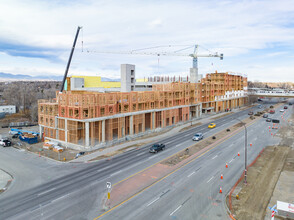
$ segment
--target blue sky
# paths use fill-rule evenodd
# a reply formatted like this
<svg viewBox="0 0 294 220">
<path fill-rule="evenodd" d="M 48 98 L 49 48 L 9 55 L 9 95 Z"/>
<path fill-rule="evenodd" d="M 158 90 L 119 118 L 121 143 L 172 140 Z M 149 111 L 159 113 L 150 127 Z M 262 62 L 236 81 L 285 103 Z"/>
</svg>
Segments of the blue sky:
<svg viewBox="0 0 294 220">
<path fill-rule="evenodd" d="M 69 74 L 78 75 L 97 75 L 112 78 L 120 78 L 120 63 L 130 63 L 136 65 L 136 77 L 140 78 L 157 75 L 170 76 L 187 76 L 189 69 L 192 65 L 192 58 L 172 56 L 164 57 L 119 54 L 87 53 L 87 51 L 130 51 L 135 49 L 152 47 L 160 45 L 184 45 L 170 48 L 160 48 L 147 50 L 148 52 L 173 51 L 184 48 L 188 45 L 200 45 L 199 53 L 219 52 L 224 54 L 223 62 L 216 58 L 199 58 L 199 73 L 204 74 L 216 71 L 233 72 L 247 75 L 250 81 L 294 81 L 294 0 L 248 0 L 240 1 L 234 0 L 178 1 L 174 0 L 148 1 L 101 1 L 81 0 L 67 1 L 57 0 L 51 1 L 39 0 L 0 0 L 0 72 L 16 74 L 39 75 L 63 75 L 73 41 L 77 26 L 84 26 L 79 37 Z M 192 48 L 181 52 L 188 54 L 194 52 Z"/>
</svg>

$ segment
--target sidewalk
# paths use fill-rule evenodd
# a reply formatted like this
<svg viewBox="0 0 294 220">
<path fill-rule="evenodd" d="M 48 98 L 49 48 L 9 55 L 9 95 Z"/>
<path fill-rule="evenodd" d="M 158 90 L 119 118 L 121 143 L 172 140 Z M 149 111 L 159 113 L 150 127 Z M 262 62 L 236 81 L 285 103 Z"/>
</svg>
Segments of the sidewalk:
<svg viewBox="0 0 294 220">
<path fill-rule="evenodd" d="M 190 121 L 184 124 L 177 126 L 166 132 L 158 135 L 157 136 L 147 137 L 143 139 L 141 137 L 140 139 L 127 142 L 106 148 L 100 151 L 99 150 L 87 155 L 78 158 L 71 161 L 69 162 L 78 162 L 83 163 L 81 162 L 86 162 L 100 156 L 111 153 L 124 148 L 141 143 L 157 142 L 161 139 L 177 134 L 180 130 L 191 125 Z M 214 113 L 207 115 L 203 115 L 199 118 L 193 120 L 193 124 L 199 123 L 204 124 L 213 121 L 212 117 L 213 118 L 225 115 L 230 112 L 224 112 L 220 113 Z M 244 109 L 248 107 L 249 106 L 246 106 L 239 109 L 233 109 L 232 112 L 237 112 Z M 131 149 L 133 148 L 129 148 L 129 150 Z M 156 134 L 155 131 L 154 134 Z"/>
<path fill-rule="evenodd" d="M 12 181 L 12 177 L 8 173 L 1 169 L 0 170 L 0 193 L 1 193 L 6 190 L 8 186 L 11 182 Z"/>
</svg>

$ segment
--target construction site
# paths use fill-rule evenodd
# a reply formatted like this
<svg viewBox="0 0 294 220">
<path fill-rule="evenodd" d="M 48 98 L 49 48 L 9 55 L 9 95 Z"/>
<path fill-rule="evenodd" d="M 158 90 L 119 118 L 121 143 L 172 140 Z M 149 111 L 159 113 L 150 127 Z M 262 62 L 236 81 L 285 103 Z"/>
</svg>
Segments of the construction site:
<svg viewBox="0 0 294 220">
<path fill-rule="evenodd" d="M 120 82 L 110 82 L 102 81 L 100 76 L 67 76 L 76 43 L 81 27 L 78 27 L 60 91 L 56 93 L 56 100 L 38 100 L 38 120 L 41 138 L 56 141 L 63 146 L 81 150 L 88 150 L 100 148 L 124 141 L 153 132 L 157 132 L 163 129 L 201 117 L 202 113 L 226 111 L 245 105 L 248 101 L 247 90 L 247 77 L 238 74 L 220 73 L 216 72 L 208 74 L 204 77 L 198 73 L 198 57 L 218 57 L 222 60 L 224 54 L 198 54 L 198 45 L 195 45 L 194 54 L 183 55 L 193 57 L 193 66 L 190 70 L 190 77 L 149 77 L 142 79 L 136 79 L 135 65 L 127 64 L 121 64 L 121 73 Z M 148 55 L 160 55 L 157 53 L 148 53 Z M 131 54 L 141 54 L 132 50 Z"/>
<path fill-rule="evenodd" d="M 208 74 L 197 83 L 185 82 L 182 81 L 158 83 L 152 85 L 152 91 L 108 92 L 98 92 L 91 89 L 87 92 L 87 87 L 71 90 L 71 81 L 78 78 L 67 77 L 66 84 L 66 90 L 61 93 L 57 92 L 55 100 L 39 100 L 38 106 L 39 110 L 38 118 L 39 122 L 40 132 L 45 138 L 59 142 L 61 145 L 78 149 L 95 149 L 103 146 L 112 144 L 145 134 L 151 132 L 157 132 L 167 127 L 182 123 L 201 117 L 201 113 L 217 112 L 224 111 L 242 106 L 247 103 L 247 78 L 240 75 L 236 75 L 225 73 L 216 73 Z M 129 77 L 135 74 L 133 71 L 129 71 Z M 86 85 L 87 77 L 81 77 L 85 83 Z"/>
</svg>

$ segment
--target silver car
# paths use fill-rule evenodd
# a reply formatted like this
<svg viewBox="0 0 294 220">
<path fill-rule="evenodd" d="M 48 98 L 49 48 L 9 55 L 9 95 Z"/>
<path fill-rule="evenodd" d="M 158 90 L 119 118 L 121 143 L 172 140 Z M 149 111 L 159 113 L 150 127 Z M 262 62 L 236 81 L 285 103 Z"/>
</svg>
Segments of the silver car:
<svg viewBox="0 0 294 220">
<path fill-rule="evenodd" d="M 194 141 L 198 141 L 202 139 L 203 139 L 203 134 L 201 133 L 197 133 L 193 136 L 192 140 Z"/>
</svg>

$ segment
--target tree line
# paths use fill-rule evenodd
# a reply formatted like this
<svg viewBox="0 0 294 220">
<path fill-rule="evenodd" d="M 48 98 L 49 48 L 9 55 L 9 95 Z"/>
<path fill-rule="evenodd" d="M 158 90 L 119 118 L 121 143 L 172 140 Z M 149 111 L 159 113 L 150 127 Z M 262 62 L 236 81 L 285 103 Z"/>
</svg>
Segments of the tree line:
<svg viewBox="0 0 294 220">
<path fill-rule="evenodd" d="M 17 112 L 22 112 L 33 122 L 38 122 L 38 99 L 49 99 L 56 98 L 56 91 L 60 89 L 61 83 L 60 81 L 15 81 L 13 82 L 0 82 L 0 88 L 1 98 L 2 104 L 12 105 L 16 105 Z"/>
</svg>

